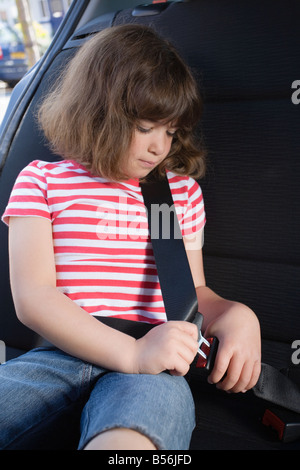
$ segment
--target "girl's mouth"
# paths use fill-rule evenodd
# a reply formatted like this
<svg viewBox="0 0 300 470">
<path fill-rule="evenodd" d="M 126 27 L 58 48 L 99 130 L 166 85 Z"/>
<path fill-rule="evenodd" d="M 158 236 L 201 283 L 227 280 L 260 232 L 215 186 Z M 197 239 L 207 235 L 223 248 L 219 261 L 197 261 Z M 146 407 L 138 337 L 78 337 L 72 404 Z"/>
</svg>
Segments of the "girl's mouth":
<svg viewBox="0 0 300 470">
<path fill-rule="evenodd" d="M 140 159 L 139 161 L 140 161 L 143 166 L 152 168 L 153 167 L 156 165 L 156 162 L 153 162 Z"/>
</svg>

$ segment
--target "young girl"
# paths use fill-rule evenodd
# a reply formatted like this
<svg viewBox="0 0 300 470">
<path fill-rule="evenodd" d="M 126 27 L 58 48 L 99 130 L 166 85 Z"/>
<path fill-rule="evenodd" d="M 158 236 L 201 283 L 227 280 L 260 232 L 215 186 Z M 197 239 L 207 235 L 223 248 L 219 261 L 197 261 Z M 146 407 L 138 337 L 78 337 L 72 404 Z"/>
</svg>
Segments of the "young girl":
<svg viewBox="0 0 300 470">
<path fill-rule="evenodd" d="M 205 285 L 202 258 L 202 239 L 205 217 L 201 190 L 195 179 L 204 175 L 204 155 L 195 142 L 192 131 L 200 117 L 201 103 L 193 76 L 172 46 L 148 28 L 136 25 L 126 25 L 105 30 L 85 43 L 69 64 L 65 72 L 39 108 L 39 121 L 52 147 L 63 159 L 53 163 L 35 160 L 23 170 L 17 179 L 3 219 L 9 226 L 11 285 L 18 319 L 55 345 L 36 349 L 0 367 L 0 420 L 3 424 L 0 435 L 0 449 L 34 447 L 34 438 L 50 428 L 74 404 L 82 403 L 80 449 L 188 449 L 194 425 L 194 406 L 190 390 L 184 377 L 198 350 L 196 325 L 182 321 L 167 321 L 148 231 L 147 219 L 139 182 L 149 176 L 157 178 L 167 173 L 198 297 L 199 311 L 204 314 L 206 334 L 217 336 L 220 342 L 218 354 L 209 381 L 227 392 L 246 391 L 254 386 L 260 373 L 260 332 L 256 315 L 245 306 L 219 297 Z M 138 340 L 99 321 L 105 317 L 112 317 L 152 324 L 153 328 Z"/>
</svg>

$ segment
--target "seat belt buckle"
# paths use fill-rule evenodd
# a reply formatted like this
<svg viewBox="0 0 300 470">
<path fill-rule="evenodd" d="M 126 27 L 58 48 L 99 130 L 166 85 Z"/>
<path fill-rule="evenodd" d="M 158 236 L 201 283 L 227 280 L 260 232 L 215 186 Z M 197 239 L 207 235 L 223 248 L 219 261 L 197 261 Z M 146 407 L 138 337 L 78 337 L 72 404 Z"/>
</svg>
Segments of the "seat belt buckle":
<svg viewBox="0 0 300 470">
<path fill-rule="evenodd" d="M 201 333 L 201 337 L 199 341 L 199 345 L 198 354 L 199 354 L 198 359 L 196 363 L 196 368 L 202 368 L 210 372 L 213 368 L 218 347 L 218 339 L 215 337 L 204 338 Z"/>
<path fill-rule="evenodd" d="M 283 408 L 277 407 L 273 407 L 265 410 L 262 420 L 262 424 L 270 427 L 277 432 L 279 440 L 286 443 L 295 441 L 300 439 L 300 414 Z"/>
<path fill-rule="evenodd" d="M 194 322 L 198 327 L 198 335 L 199 333 L 198 339 L 199 347 L 197 352 L 198 356 L 196 364 L 196 368 L 200 368 L 204 369 L 209 372 L 213 369 L 218 347 L 218 339 L 215 337 L 205 338 L 202 334 L 201 330 L 203 319 L 203 315 L 198 312 L 195 317 Z"/>
</svg>

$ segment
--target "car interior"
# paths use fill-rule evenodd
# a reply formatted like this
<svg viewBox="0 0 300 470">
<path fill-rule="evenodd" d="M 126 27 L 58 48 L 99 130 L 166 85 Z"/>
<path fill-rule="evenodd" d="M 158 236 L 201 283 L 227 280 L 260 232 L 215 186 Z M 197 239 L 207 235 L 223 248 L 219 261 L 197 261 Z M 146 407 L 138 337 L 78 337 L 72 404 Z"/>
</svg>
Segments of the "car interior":
<svg viewBox="0 0 300 470">
<path fill-rule="evenodd" d="M 299 223 L 300 171 L 300 107 L 293 98 L 293 82 L 300 79 L 300 36 L 299 29 L 300 3 L 296 0 L 201 0 L 156 2 L 140 5 L 133 1 L 75 0 L 47 52 L 39 62 L 16 87 L 0 130 L 0 209 L 3 214 L 16 176 L 30 162 L 36 159 L 54 161 L 59 158 L 50 151 L 36 123 L 35 112 L 37 104 L 81 44 L 102 29 L 126 23 L 139 23 L 151 26 L 175 45 L 197 78 L 204 103 L 204 110 L 199 132 L 207 150 L 207 174 L 200 182 L 204 196 L 207 218 L 204 247 L 204 264 L 207 284 L 220 295 L 247 304 L 259 317 L 262 335 L 262 360 L 285 372 L 300 384 L 300 356 L 294 346 L 300 343 L 300 298 L 299 291 L 300 265 Z M 244 394 L 227 394 L 208 384 L 204 376 L 192 374 L 190 381 L 196 405 L 197 425 L 192 437 L 191 450 L 279 450 L 300 449 L 300 431 L 298 439 L 280 439 L 279 431 L 262 423 L 263 412 L 272 405 L 248 392 Z M 41 338 L 21 324 L 16 317 L 10 289 L 7 239 L 8 228 L 2 223 L 0 227 L 1 284 L 0 339 L 5 342 L 7 360 L 40 344 Z M 72 433 L 66 432 L 65 448 L 76 448 L 78 430 L 74 425 Z M 293 414 L 289 422 L 295 428 L 300 427 L 300 415 Z M 39 448 L 47 448 L 49 442 L 41 437 Z"/>
</svg>

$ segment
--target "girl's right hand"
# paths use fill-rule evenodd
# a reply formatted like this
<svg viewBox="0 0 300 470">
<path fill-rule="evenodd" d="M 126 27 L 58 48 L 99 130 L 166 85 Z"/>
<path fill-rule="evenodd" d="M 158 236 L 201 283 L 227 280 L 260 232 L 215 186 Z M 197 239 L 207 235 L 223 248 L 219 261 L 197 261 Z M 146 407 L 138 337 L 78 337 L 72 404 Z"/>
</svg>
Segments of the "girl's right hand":
<svg viewBox="0 0 300 470">
<path fill-rule="evenodd" d="M 134 373 L 157 374 L 163 371 L 167 370 L 173 375 L 183 376 L 187 374 L 190 366 L 196 355 L 198 348 L 198 330 L 197 326 L 191 323 L 183 321 L 169 321 L 152 329 L 144 336 L 136 341 L 136 346 L 134 362 Z"/>
</svg>

